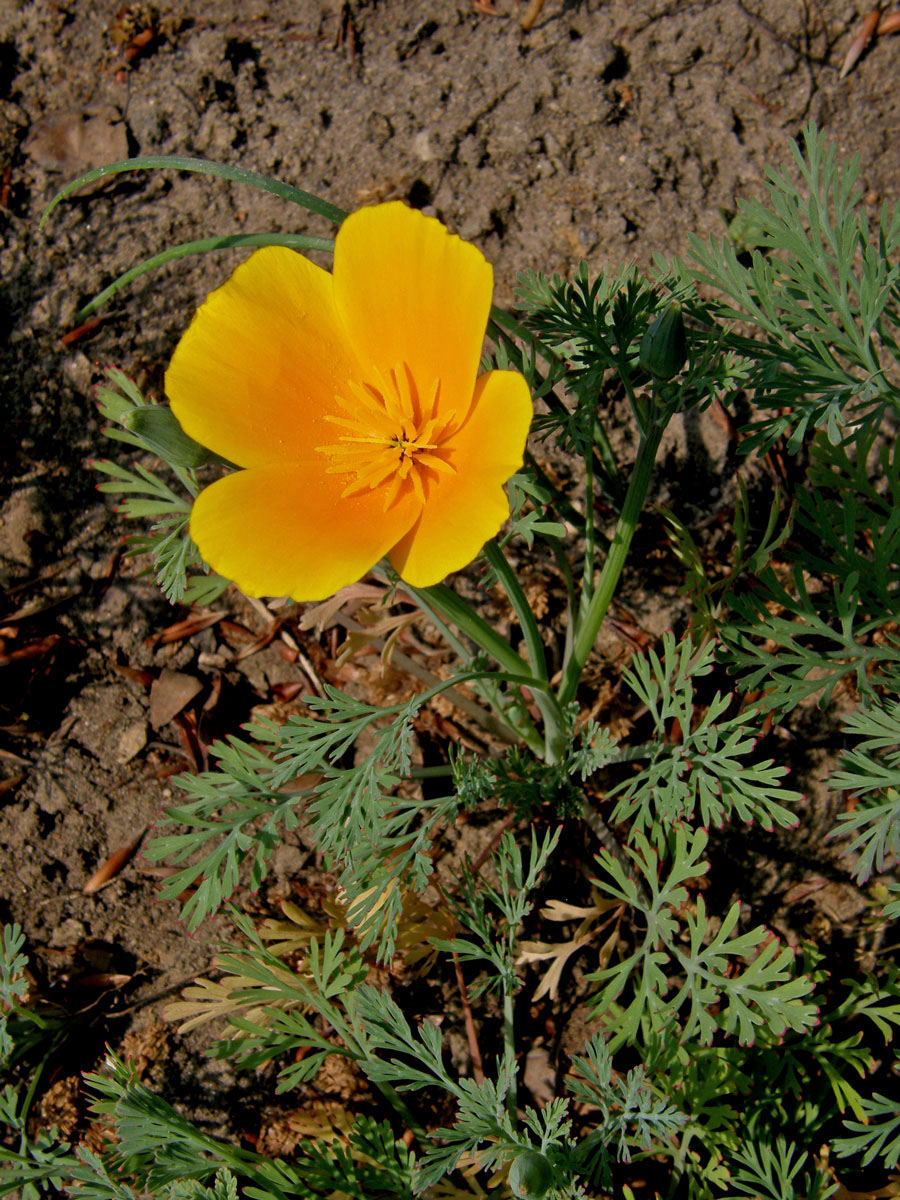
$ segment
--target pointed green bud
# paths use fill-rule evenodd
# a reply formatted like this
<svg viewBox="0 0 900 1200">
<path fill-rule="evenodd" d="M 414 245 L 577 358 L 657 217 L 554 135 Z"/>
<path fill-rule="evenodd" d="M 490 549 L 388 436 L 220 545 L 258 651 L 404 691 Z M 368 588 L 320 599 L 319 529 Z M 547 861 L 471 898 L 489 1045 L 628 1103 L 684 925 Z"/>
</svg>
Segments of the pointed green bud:
<svg viewBox="0 0 900 1200">
<path fill-rule="evenodd" d="M 687 359 L 686 335 L 682 315 L 681 305 L 676 301 L 672 301 L 656 317 L 643 337 L 639 354 L 639 362 L 642 368 L 658 380 L 669 380 L 679 373 Z"/>
<path fill-rule="evenodd" d="M 542 1200 L 554 1183 L 555 1173 L 549 1161 L 543 1154 L 533 1150 L 524 1152 L 515 1159 L 510 1168 L 508 1180 L 512 1192 L 522 1200 Z"/>
<path fill-rule="evenodd" d="M 156 453 L 172 466 L 191 469 L 204 465 L 214 457 L 208 450 L 185 433 L 170 408 L 160 405 L 148 405 L 131 410 L 122 422 L 127 429 L 141 438 L 148 448 Z"/>
</svg>

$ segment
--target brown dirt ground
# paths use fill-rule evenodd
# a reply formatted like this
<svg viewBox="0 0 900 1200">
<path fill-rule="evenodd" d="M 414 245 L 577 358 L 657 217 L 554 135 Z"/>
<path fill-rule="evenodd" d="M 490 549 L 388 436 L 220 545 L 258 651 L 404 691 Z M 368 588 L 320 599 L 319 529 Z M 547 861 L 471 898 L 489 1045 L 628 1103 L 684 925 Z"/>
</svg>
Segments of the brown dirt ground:
<svg viewBox="0 0 900 1200">
<path fill-rule="evenodd" d="M 583 258 L 593 268 L 684 251 L 688 233 L 720 232 L 738 197 L 759 193 L 764 163 L 785 163 L 790 139 L 813 117 L 847 154 L 858 151 L 868 206 L 897 197 L 897 42 L 882 37 L 843 83 L 837 79 L 842 57 L 868 0 L 668 0 L 549 0 L 529 33 L 519 27 L 525 2 L 498 0 L 491 15 L 466 0 L 272 0 L 174 1 L 154 27 L 148 7 L 107 1 L 0 0 L 0 380 L 4 409 L 0 506 L 0 863 L 0 918 L 21 922 L 42 985 L 91 1018 L 77 1061 L 57 1064 L 55 1075 L 62 1107 L 71 1071 L 95 1065 L 103 1040 L 145 1053 L 156 1083 L 213 1126 L 252 1124 L 252 1115 L 234 1118 L 238 1096 L 271 1087 L 203 1059 L 201 1038 L 175 1043 L 158 1019 L 161 998 L 208 965 L 208 943 L 221 925 L 188 939 L 173 906 L 156 901 L 158 879 L 138 855 L 101 891 L 85 896 L 83 886 L 101 862 L 155 822 L 173 790 L 170 775 L 192 761 L 176 720 L 152 722 L 150 680 L 169 668 L 200 684 L 181 719 L 207 743 L 308 678 L 279 642 L 241 659 L 241 635 L 218 626 L 163 646 L 147 640 L 180 618 L 120 556 L 123 526 L 95 488 L 88 460 L 106 451 L 89 393 L 102 363 L 115 362 L 152 392 L 195 307 L 236 263 L 226 252 L 173 265 L 118 295 L 93 335 L 62 344 L 77 307 L 138 259 L 176 242 L 214 233 L 278 230 L 326 232 L 322 222 L 254 191 L 171 172 L 122 178 L 60 207 L 42 232 L 39 214 L 57 187 L 83 169 L 128 154 L 196 154 L 276 175 L 347 207 L 397 196 L 425 209 L 480 246 L 496 268 L 496 301 L 509 304 L 518 269 L 568 272 Z M 659 486 L 689 516 L 708 512 L 726 460 L 720 433 L 706 420 L 676 431 L 667 448 Z M 259 912 L 314 885 L 316 852 L 299 840 L 280 849 L 263 895 L 241 901 Z M 671 618 L 672 587 L 658 597 L 635 575 L 627 601 L 639 624 L 656 634 Z M 230 620 L 259 634 L 268 618 L 231 593 L 222 605 Z M 307 637 L 306 652 L 330 679 L 329 641 Z M 854 898 L 832 883 L 834 922 L 847 922 Z M 113 991 L 84 983 L 103 972 L 126 977 Z M 130 61 L 125 46 L 148 27 L 157 32 Z M 761 886 L 778 874 L 772 863 L 759 869 Z"/>
</svg>

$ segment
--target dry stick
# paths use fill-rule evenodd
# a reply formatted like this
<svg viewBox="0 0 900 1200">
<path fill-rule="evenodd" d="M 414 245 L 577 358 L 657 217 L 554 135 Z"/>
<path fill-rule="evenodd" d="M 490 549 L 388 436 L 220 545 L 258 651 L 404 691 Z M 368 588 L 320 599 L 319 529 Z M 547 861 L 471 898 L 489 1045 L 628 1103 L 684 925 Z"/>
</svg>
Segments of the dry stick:
<svg viewBox="0 0 900 1200">
<path fill-rule="evenodd" d="M 317 673 L 314 666 L 297 641 L 287 630 L 280 628 L 277 633 L 282 642 L 297 653 L 297 661 L 318 696 L 323 699 L 326 694 L 324 686 Z M 252 606 L 270 624 L 279 620 L 264 603 L 255 598 L 247 597 Z"/>
<path fill-rule="evenodd" d="M 471 865 L 472 874 L 477 874 L 490 856 L 502 838 L 503 834 L 509 830 L 515 822 L 516 818 L 516 814 L 510 814 L 504 820 L 500 826 L 495 832 L 491 840 Z"/>
<path fill-rule="evenodd" d="M 470 1055 L 472 1062 L 473 1076 L 476 1082 L 480 1084 L 485 1079 L 482 1059 L 467 989 L 457 952 L 453 952 L 454 968 L 463 1008 L 464 1020 Z"/>
<path fill-rule="evenodd" d="M 527 9 L 520 19 L 520 27 L 525 32 L 529 32 L 539 16 L 546 0 L 531 0 Z"/>
<path fill-rule="evenodd" d="M 848 75 L 867 47 L 869 43 L 877 34 L 882 16 L 882 7 L 880 6 L 869 12 L 862 22 L 847 52 L 839 74 L 838 80 L 842 80 Z"/>
<path fill-rule="evenodd" d="M 590 803 L 587 798 L 583 796 L 583 817 L 601 844 L 618 862 L 623 869 L 626 877 L 633 880 L 639 900 L 648 910 L 651 906 L 649 898 L 631 863 L 614 834 L 598 811 Z"/>
<path fill-rule="evenodd" d="M 197 974 L 190 974 L 167 986 L 117 1011 L 104 1014 L 104 1020 L 116 1019 L 124 1017 L 159 1000 L 179 991 L 187 985 L 194 983 L 202 979 L 208 979 L 212 977 L 212 973 L 208 971 Z"/>
</svg>

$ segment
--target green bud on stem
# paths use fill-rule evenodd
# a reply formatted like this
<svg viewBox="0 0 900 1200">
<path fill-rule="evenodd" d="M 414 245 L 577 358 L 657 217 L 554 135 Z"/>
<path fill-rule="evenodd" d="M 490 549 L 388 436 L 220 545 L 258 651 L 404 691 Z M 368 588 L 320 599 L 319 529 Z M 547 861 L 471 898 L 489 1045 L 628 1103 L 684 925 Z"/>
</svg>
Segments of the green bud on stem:
<svg viewBox="0 0 900 1200">
<path fill-rule="evenodd" d="M 542 1200 L 554 1183 L 555 1173 L 549 1161 L 543 1154 L 533 1150 L 524 1152 L 517 1157 L 511 1165 L 508 1178 L 510 1187 L 513 1193 L 522 1200 Z"/>
<path fill-rule="evenodd" d="M 132 409 L 122 422 L 126 428 L 140 437 L 150 449 L 159 454 L 166 462 L 175 467 L 192 469 L 204 465 L 214 457 L 207 449 L 184 433 L 170 408 L 159 405 L 148 405 Z"/>
<path fill-rule="evenodd" d="M 672 301 L 657 316 L 647 330 L 642 340 L 639 355 L 640 366 L 656 379 L 669 380 L 679 373 L 687 359 L 686 335 L 682 315 L 681 305 L 676 301 Z"/>
</svg>

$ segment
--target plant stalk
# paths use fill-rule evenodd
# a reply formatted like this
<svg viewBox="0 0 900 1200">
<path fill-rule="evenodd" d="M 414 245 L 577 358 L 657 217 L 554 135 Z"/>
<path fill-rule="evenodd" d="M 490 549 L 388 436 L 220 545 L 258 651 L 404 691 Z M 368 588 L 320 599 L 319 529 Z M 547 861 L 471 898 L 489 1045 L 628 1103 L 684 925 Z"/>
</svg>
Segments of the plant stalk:
<svg viewBox="0 0 900 1200">
<path fill-rule="evenodd" d="M 537 623 L 526 596 L 516 575 L 498 544 L 492 540 L 485 545 L 483 552 L 488 562 L 497 575 L 518 618 L 525 642 L 532 674 L 536 682 L 546 683 L 548 679 L 545 650 Z M 537 688 L 532 694 L 544 721 L 545 735 L 545 749 L 543 757 L 551 764 L 559 761 L 566 749 L 565 723 L 561 709 L 552 694 Z"/>
<path fill-rule="evenodd" d="M 425 605 L 435 609 L 444 618 L 456 626 L 510 674 L 518 676 L 534 677 L 524 659 L 519 656 L 506 641 L 455 592 L 443 583 L 421 590 L 404 583 L 405 589 L 409 594 L 423 599 Z M 513 714 L 507 709 L 500 709 L 496 701 L 494 707 L 503 721 L 513 726 L 516 732 L 538 757 L 544 757 L 544 742 L 535 726 L 524 714 Z"/>
<path fill-rule="evenodd" d="M 657 415 L 645 421 L 632 475 L 610 548 L 587 609 L 580 621 L 574 641 L 572 653 L 564 671 L 558 695 L 559 705 L 566 705 L 574 699 L 579 681 L 619 581 L 647 494 L 659 445 L 667 421 Z"/>
<path fill-rule="evenodd" d="M 507 1109 L 514 1128 L 517 1124 L 517 1090 L 514 1015 L 514 1003 L 512 991 L 507 980 L 504 984 L 503 1011 L 503 1028 L 505 1056 L 512 1066 L 510 1087 L 506 1099 Z"/>
<path fill-rule="evenodd" d="M 495 541 L 490 541 L 485 546 L 483 552 L 488 562 L 497 575 L 518 618 L 525 642 L 532 674 L 537 680 L 547 681 L 547 673 L 545 652 L 536 620 L 520 583 L 504 554 Z"/>
</svg>

